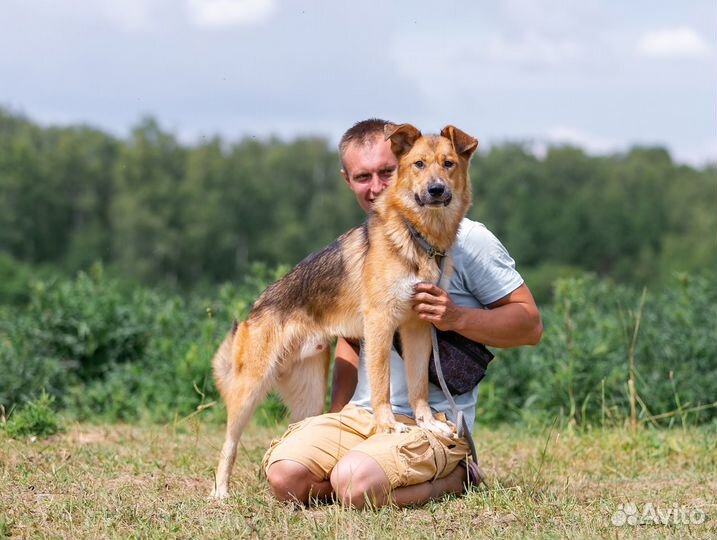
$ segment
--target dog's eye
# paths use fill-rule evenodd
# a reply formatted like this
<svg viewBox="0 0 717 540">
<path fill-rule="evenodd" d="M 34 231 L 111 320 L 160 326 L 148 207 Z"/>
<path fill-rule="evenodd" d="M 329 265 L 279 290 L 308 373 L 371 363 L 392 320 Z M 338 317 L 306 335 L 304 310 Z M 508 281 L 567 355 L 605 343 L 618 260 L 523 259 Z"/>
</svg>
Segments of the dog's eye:
<svg viewBox="0 0 717 540">
<path fill-rule="evenodd" d="M 449 160 L 445 160 L 443 165 L 444 165 L 445 168 L 450 168 L 454 166 L 454 162 Z"/>
<path fill-rule="evenodd" d="M 423 169 L 425 165 L 423 161 L 421 160 L 419 160 L 414 163 L 414 165 L 419 169 Z"/>
</svg>

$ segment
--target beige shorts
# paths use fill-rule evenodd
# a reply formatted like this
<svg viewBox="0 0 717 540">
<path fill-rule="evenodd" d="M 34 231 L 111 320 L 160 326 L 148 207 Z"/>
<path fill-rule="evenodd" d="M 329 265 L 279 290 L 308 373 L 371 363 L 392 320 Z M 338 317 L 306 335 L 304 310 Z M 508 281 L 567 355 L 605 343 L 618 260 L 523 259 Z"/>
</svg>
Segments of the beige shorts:
<svg viewBox="0 0 717 540">
<path fill-rule="evenodd" d="M 273 441 L 261 464 L 265 473 L 272 464 L 281 460 L 290 460 L 303 464 L 318 478 L 327 479 L 336 463 L 349 451 L 359 451 L 373 458 L 381 467 L 389 479 L 392 488 L 417 484 L 443 477 L 451 473 L 459 462 L 466 459 L 470 452 L 467 442 L 459 438 L 450 438 L 415 427 L 415 421 L 407 417 L 398 415 L 397 420 L 412 427 L 405 433 L 375 434 L 373 429 L 372 414 L 365 409 L 348 404 L 338 413 L 330 413 L 309 418 L 291 425 L 282 437 Z"/>
</svg>

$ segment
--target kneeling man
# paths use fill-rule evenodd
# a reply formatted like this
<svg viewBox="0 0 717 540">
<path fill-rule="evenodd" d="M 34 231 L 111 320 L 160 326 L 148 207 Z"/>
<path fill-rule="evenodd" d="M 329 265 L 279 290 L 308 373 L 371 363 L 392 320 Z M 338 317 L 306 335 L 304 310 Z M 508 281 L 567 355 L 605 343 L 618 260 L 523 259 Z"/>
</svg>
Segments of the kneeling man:
<svg viewBox="0 0 717 540">
<path fill-rule="evenodd" d="M 470 458 L 469 446 L 464 439 L 447 437 L 415 427 L 409 402 L 403 362 L 395 349 L 391 354 L 391 404 L 398 421 L 414 427 L 403 433 L 374 433 L 369 386 L 365 363 L 358 344 L 339 339 L 336 349 L 331 412 L 292 424 L 283 436 L 272 443 L 264 458 L 263 467 L 273 492 L 278 499 L 307 503 L 311 497 L 325 498 L 333 494 L 339 501 L 359 508 L 389 504 L 400 506 L 419 504 L 442 495 L 464 491 L 466 485 L 476 481 L 477 469 Z M 463 219 L 452 253 L 454 268 L 447 291 L 426 283 L 416 286 L 413 307 L 421 319 L 431 322 L 437 329 L 454 331 L 474 341 L 501 348 L 538 344 L 542 334 L 542 325 L 537 307 L 529 290 L 516 270 L 514 262 L 498 239 L 480 223 Z M 339 147 L 343 176 L 364 212 L 369 212 L 376 197 L 385 189 L 397 167 L 397 160 L 384 136 L 384 120 L 370 119 L 356 124 L 343 135 Z M 478 392 L 477 384 L 472 390 L 453 397 L 469 426 L 473 426 Z M 429 402 L 435 414 L 456 423 L 447 400 L 440 388 L 430 383 Z"/>
</svg>

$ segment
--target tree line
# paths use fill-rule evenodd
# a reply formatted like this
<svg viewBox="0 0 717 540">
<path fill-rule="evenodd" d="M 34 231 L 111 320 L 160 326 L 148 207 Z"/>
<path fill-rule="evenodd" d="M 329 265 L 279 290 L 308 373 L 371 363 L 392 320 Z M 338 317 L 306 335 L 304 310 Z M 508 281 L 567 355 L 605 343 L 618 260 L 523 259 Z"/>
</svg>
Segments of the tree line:
<svg viewBox="0 0 717 540">
<path fill-rule="evenodd" d="M 143 119 L 124 140 L 87 126 L 43 127 L 20 115 L 0 108 L 0 250 L 22 262 L 51 265 L 71 272 L 98 261 L 119 274 L 148 284 L 167 283 L 185 287 L 236 280 L 256 261 L 267 265 L 294 264 L 364 218 L 340 176 L 337 151 L 321 138 L 276 139 L 227 141 L 217 136 L 185 145 L 151 118 Z M 636 147 L 625 153 L 594 157 L 575 147 L 555 147 L 539 158 L 522 144 L 507 144 L 478 155 L 470 168 L 475 198 L 469 216 L 486 224 L 503 241 L 539 296 L 546 296 L 554 278 L 588 271 L 623 282 L 649 284 L 670 279 L 675 272 L 691 273 L 717 267 L 717 219 L 713 210 L 717 187 L 717 169 L 714 164 L 700 169 L 675 163 L 663 148 Z"/>
</svg>

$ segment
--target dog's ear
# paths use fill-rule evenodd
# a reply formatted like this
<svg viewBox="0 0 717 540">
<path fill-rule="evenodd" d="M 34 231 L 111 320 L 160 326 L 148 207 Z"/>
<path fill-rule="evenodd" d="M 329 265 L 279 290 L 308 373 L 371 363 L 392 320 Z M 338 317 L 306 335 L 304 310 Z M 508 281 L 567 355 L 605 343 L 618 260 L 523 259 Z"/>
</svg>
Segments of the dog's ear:
<svg viewBox="0 0 717 540">
<path fill-rule="evenodd" d="M 448 138 L 451 142 L 457 154 L 468 160 L 478 147 L 479 143 L 478 140 L 451 125 L 448 125 L 442 129 L 441 136 Z"/>
<path fill-rule="evenodd" d="M 384 127 L 385 140 L 391 140 L 391 151 L 399 158 L 413 147 L 417 139 L 422 136 L 421 132 L 416 128 L 409 124 L 402 124 L 398 125 L 390 123 L 386 123 Z"/>
</svg>

